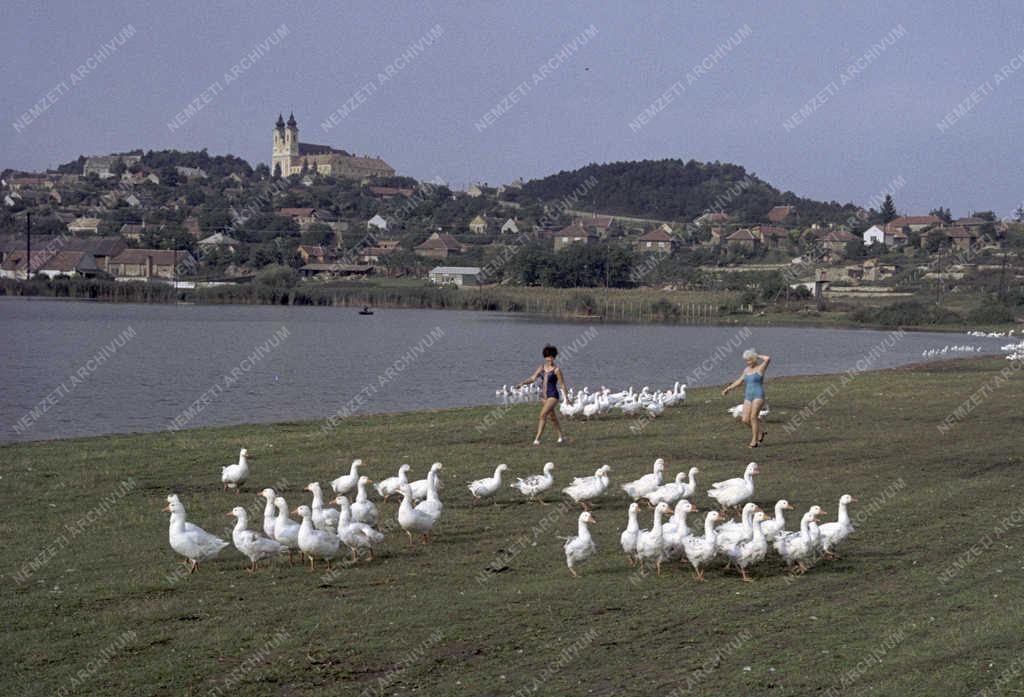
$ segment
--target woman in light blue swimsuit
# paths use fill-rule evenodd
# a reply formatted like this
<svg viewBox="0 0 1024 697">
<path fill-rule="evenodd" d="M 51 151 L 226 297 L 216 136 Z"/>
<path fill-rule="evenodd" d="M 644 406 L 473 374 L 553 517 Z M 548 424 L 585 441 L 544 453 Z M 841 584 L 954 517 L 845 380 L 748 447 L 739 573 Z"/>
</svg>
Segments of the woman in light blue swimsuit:
<svg viewBox="0 0 1024 697">
<path fill-rule="evenodd" d="M 746 366 L 738 379 L 722 390 L 723 396 L 733 389 L 745 384 L 745 392 L 742 413 L 742 421 L 751 426 L 752 435 L 751 442 L 748 447 L 753 448 L 758 447 L 768 433 L 761 430 L 761 424 L 759 414 L 765 402 L 764 379 L 765 372 L 771 360 L 770 356 L 757 354 L 752 348 L 743 352 L 743 358 Z"/>
</svg>

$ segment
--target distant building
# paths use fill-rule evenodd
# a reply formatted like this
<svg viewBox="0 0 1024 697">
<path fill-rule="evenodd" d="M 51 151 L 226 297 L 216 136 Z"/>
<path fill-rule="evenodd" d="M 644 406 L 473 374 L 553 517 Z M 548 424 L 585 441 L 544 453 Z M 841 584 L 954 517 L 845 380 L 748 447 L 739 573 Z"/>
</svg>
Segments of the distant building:
<svg viewBox="0 0 1024 697">
<path fill-rule="evenodd" d="M 457 254 L 462 252 L 462 247 L 450 234 L 434 232 L 429 238 L 419 245 L 415 247 L 414 251 L 417 255 L 429 258 L 445 259 L 452 254 Z"/>
<path fill-rule="evenodd" d="M 280 115 L 273 130 L 273 143 L 271 172 L 285 177 L 295 174 L 303 174 L 305 170 L 323 175 L 353 179 L 394 176 L 395 170 L 382 159 L 373 157 L 357 157 L 348 152 L 327 146 L 300 142 L 297 125 L 293 114 L 286 123 Z"/>
<path fill-rule="evenodd" d="M 943 220 L 937 216 L 933 215 L 925 215 L 923 216 L 903 216 L 895 218 L 886 225 L 891 229 L 900 229 L 906 231 L 918 232 L 931 226 L 942 224 Z"/>
<path fill-rule="evenodd" d="M 790 248 L 790 240 L 788 231 L 783 227 L 764 225 L 754 227 L 751 231 L 758 239 L 759 243 L 767 249 L 774 250 L 782 250 Z"/>
<path fill-rule="evenodd" d="M 305 227 L 317 221 L 316 212 L 316 208 L 281 208 L 278 212 L 279 215 L 290 217 L 301 227 Z"/>
<path fill-rule="evenodd" d="M 707 212 L 694 219 L 693 223 L 700 225 L 711 225 L 728 223 L 730 219 L 729 215 L 723 212 Z"/>
<path fill-rule="evenodd" d="M 592 243 L 597 240 L 597 234 L 586 229 L 577 221 L 562 229 L 556 232 L 554 238 L 554 251 L 559 251 L 573 244 L 585 244 Z"/>
<path fill-rule="evenodd" d="M 861 241 L 861 238 L 843 229 L 838 229 L 827 232 L 819 238 L 823 246 L 835 253 L 845 253 L 848 245 L 852 242 Z"/>
<path fill-rule="evenodd" d="M 101 219 L 97 218 L 80 217 L 68 225 L 68 230 L 75 234 L 98 234 L 101 223 Z"/>
<path fill-rule="evenodd" d="M 786 205 L 779 205 L 770 209 L 767 215 L 768 220 L 773 223 L 795 222 L 796 216 L 796 210 L 794 206 Z"/>
<path fill-rule="evenodd" d="M 658 227 L 637 237 L 634 243 L 636 251 L 640 253 L 657 253 L 668 254 L 672 252 L 677 243 L 677 238 L 673 235 L 667 233 L 662 227 Z"/>
<path fill-rule="evenodd" d="M 91 174 L 96 174 L 99 178 L 104 179 L 116 176 L 113 171 L 119 159 L 127 168 L 137 164 L 141 161 L 141 155 L 108 155 L 106 156 L 97 156 L 87 158 L 83 166 L 83 176 L 87 176 Z"/>
<path fill-rule="evenodd" d="M 236 251 L 241 244 L 239 240 L 233 238 L 223 233 L 218 232 L 203 239 L 198 241 L 197 245 L 202 249 L 224 248 L 232 252 Z"/>
<path fill-rule="evenodd" d="M 500 229 L 501 234 L 519 234 L 521 231 L 520 222 L 515 218 L 509 218 L 503 224 Z"/>
<path fill-rule="evenodd" d="M 305 264 L 314 263 L 326 263 L 326 251 L 321 245 L 298 245 L 298 252 L 300 256 Z"/>
<path fill-rule="evenodd" d="M 971 228 L 960 226 L 951 226 L 942 229 L 947 243 L 958 250 L 965 251 L 971 248 L 980 238 L 980 234 L 976 228 Z"/>
<path fill-rule="evenodd" d="M 429 278 L 431 282 L 437 285 L 454 285 L 460 287 L 479 284 L 481 279 L 481 267 L 462 267 L 440 266 L 433 269 L 429 272 Z"/>
<path fill-rule="evenodd" d="M 378 230 L 385 231 L 388 229 L 388 221 L 379 214 L 375 214 L 372 218 L 367 221 L 367 228 L 369 229 L 374 228 Z"/>
<path fill-rule="evenodd" d="M 615 219 L 610 216 L 604 216 L 593 214 L 590 216 L 585 216 L 576 220 L 580 225 L 596 234 L 600 238 L 607 238 L 614 230 L 617 226 Z"/>
<path fill-rule="evenodd" d="M 745 228 L 735 231 L 724 239 L 729 246 L 751 250 L 755 249 L 759 243 L 758 239 L 751 230 Z"/>
<path fill-rule="evenodd" d="M 485 234 L 488 229 L 488 223 L 487 218 L 481 215 L 478 215 L 472 219 L 468 225 L 469 231 L 478 234 Z"/>
<path fill-rule="evenodd" d="M 187 250 L 125 249 L 109 260 L 108 272 L 117 278 L 126 279 L 173 279 L 180 275 L 184 275 L 196 265 L 195 259 Z"/>
</svg>

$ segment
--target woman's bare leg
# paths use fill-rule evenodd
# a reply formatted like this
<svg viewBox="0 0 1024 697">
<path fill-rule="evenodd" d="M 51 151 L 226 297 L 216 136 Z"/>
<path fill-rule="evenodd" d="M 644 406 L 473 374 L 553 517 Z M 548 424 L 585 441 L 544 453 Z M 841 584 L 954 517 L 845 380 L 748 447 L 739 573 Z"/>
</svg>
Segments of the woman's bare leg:
<svg viewBox="0 0 1024 697">
<path fill-rule="evenodd" d="M 751 445 L 755 445 L 759 443 L 760 433 L 760 420 L 759 413 L 764 401 L 763 399 L 754 399 L 750 404 L 750 422 L 752 434 L 752 438 Z"/>
<path fill-rule="evenodd" d="M 553 406 L 549 413 L 549 418 L 551 420 L 560 442 L 563 438 L 563 435 L 557 415 L 557 409 Z M 557 400 L 556 403 L 557 406 Z"/>
<path fill-rule="evenodd" d="M 538 428 L 535 439 L 535 443 L 539 441 L 545 429 L 547 416 L 552 410 L 557 402 L 556 398 L 547 398 L 544 402 L 539 417 Z"/>
</svg>

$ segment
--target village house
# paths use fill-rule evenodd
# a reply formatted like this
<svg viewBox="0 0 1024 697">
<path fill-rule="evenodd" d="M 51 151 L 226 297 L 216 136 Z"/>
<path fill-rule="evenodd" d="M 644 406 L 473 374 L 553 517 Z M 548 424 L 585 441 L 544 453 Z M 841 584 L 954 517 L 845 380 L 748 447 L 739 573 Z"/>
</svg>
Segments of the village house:
<svg viewBox="0 0 1024 697">
<path fill-rule="evenodd" d="M 204 251 L 216 248 L 222 248 L 233 253 L 242 245 L 240 241 L 220 232 L 219 232 L 202 239 L 196 243 Z"/>
<path fill-rule="evenodd" d="M 750 229 L 743 228 L 736 231 L 729 235 L 725 239 L 725 243 L 732 247 L 753 250 L 759 245 L 759 240 Z"/>
<path fill-rule="evenodd" d="M 674 249 L 677 243 L 677 238 L 673 235 L 667 232 L 660 226 L 652 230 L 644 233 L 636 238 L 634 242 L 635 250 L 639 253 L 653 253 L 670 254 Z"/>
<path fill-rule="evenodd" d="M 94 235 L 99 233 L 99 228 L 101 224 L 101 219 L 97 218 L 80 217 L 68 225 L 68 230 L 74 234 L 90 234 Z"/>
<path fill-rule="evenodd" d="M 388 223 L 386 219 L 379 214 L 375 214 L 372 218 L 367 221 L 367 229 L 374 229 L 382 231 L 386 231 L 388 228 Z"/>
<path fill-rule="evenodd" d="M 788 205 L 778 205 L 769 210 L 767 217 L 770 222 L 775 224 L 786 223 L 792 224 L 797 222 L 796 207 Z"/>
<path fill-rule="evenodd" d="M 360 263 L 367 263 L 372 264 L 379 263 L 382 259 L 395 252 L 399 249 L 399 240 L 389 239 L 376 240 L 375 246 L 365 248 L 360 251 L 359 258 Z"/>
<path fill-rule="evenodd" d="M 707 225 L 724 224 L 729 222 L 730 216 L 723 212 L 706 212 L 696 218 L 695 218 L 693 222 L 698 225 Z"/>
<path fill-rule="evenodd" d="M 897 230 L 898 229 L 904 232 L 919 232 L 930 227 L 944 223 L 942 219 L 934 215 L 925 215 L 921 216 L 900 216 L 887 223 L 887 229 Z"/>
<path fill-rule="evenodd" d="M 502 225 L 500 229 L 501 234 L 519 234 L 521 231 L 520 222 L 514 217 L 506 220 Z"/>
<path fill-rule="evenodd" d="M 595 214 L 578 218 L 576 222 L 602 239 L 606 239 L 615 229 L 617 226 L 616 220 L 610 216 L 602 216 Z"/>
<path fill-rule="evenodd" d="M 481 281 L 481 267 L 463 267 L 439 266 L 431 270 L 428 275 L 430 281 L 437 285 L 454 285 L 460 288 L 469 285 L 478 285 Z"/>
<path fill-rule="evenodd" d="M 127 167 L 131 167 L 139 163 L 142 159 L 141 155 L 109 155 L 105 156 L 96 156 L 87 158 L 83 166 L 83 176 L 87 176 L 91 174 L 95 174 L 101 179 L 105 179 L 116 176 L 113 170 L 119 160 Z"/>
<path fill-rule="evenodd" d="M 33 269 L 33 276 L 46 276 L 52 279 L 59 276 L 95 278 L 104 272 L 99 267 L 93 254 L 82 251 L 65 250 L 53 254 L 36 268 Z"/>
<path fill-rule="evenodd" d="M 130 248 L 124 250 L 109 260 L 108 273 L 119 279 L 165 279 L 172 280 L 194 268 L 196 264 L 194 257 L 187 250 L 163 250 Z"/>
<path fill-rule="evenodd" d="M 315 263 L 326 263 L 326 251 L 321 245 L 298 245 L 298 252 L 304 264 Z"/>
<path fill-rule="evenodd" d="M 482 215 L 478 215 L 469 222 L 468 227 L 469 231 L 475 234 L 486 234 L 488 230 L 489 224 L 487 218 Z"/>
<path fill-rule="evenodd" d="M 845 254 L 847 247 L 851 242 L 861 241 L 861 238 L 844 229 L 838 229 L 830 231 L 819 237 L 819 240 L 826 249 L 838 254 Z"/>
<path fill-rule="evenodd" d="M 555 233 L 553 245 L 554 251 L 559 251 L 573 244 L 585 244 L 592 243 L 597 240 L 597 234 L 591 231 L 586 229 L 577 221 L 562 229 Z"/>
<path fill-rule="evenodd" d="M 126 223 L 121 226 L 119 233 L 122 238 L 133 241 L 139 241 L 146 230 L 144 221 L 142 224 Z"/>
<path fill-rule="evenodd" d="M 950 226 L 942 229 L 941 232 L 944 233 L 946 243 L 957 250 L 966 251 L 972 248 L 977 242 L 980 237 L 980 232 L 975 228 L 969 228 L 961 226 Z"/>
<path fill-rule="evenodd" d="M 290 208 L 287 207 L 279 209 L 278 214 L 292 218 L 301 228 L 303 228 L 317 221 L 315 208 Z"/>
<path fill-rule="evenodd" d="M 394 198 L 398 196 L 411 197 L 414 193 L 412 188 L 387 187 L 383 186 L 370 186 L 367 190 L 370 196 L 386 200 Z"/>
<path fill-rule="evenodd" d="M 770 250 L 783 250 L 790 248 L 790 240 L 788 231 L 785 228 L 777 226 L 761 225 L 755 227 L 751 230 L 761 245 Z"/>
<path fill-rule="evenodd" d="M 462 246 L 450 235 L 445 233 L 435 232 L 426 240 L 414 248 L 414 253 L 420 256 L 431 258 L 443 259 L 453 254 L 458 254 L 462 252 Z"/>
</svg>

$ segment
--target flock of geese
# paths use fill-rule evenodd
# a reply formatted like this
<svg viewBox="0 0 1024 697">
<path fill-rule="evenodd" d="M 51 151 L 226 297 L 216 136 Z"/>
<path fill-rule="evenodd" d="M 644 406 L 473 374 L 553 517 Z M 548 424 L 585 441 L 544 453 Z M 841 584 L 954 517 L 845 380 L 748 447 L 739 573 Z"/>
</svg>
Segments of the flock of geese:
<svg viewBox="0 0 1024 697">
<path fill-rule="evenodd" d="M 956 345 L 952 346 L 946 345 L 941 349 L 935 348 L 922 351 L 922 357 L 928 357 L 943 356 L 949 353 L 974 353 L 982 351 L 982 347 L 969 345 Z"/>
<path fill-rule="evenodd" d="M 646 575 L 648 565 L 653 565 L 660 577 L 663 562 L 674 560 L 687 562 L 693 567 L 697 581 L 704 581 L 705 570 L 717 560 L 739 571 L 744 581 L 752 581 L 747 569 L 765 560 L 771 545 L 787 564 L 791 572 L 806 572 L 818 558 L 835 559 L 838 546 L 854 531 L 847 507 L 857 499 L 847 494 L 840 496 L 836 521 L 821 524 L 818 518 L 827 512 L 813 504 L 802 517 L 798 531 L 786 531 L 785 511 L 794 508 L 786 499 L 778 500 L 771 518 L 751 500 L 754 493 L 754 475 L 761 473 L 756 462 L 749 463 L 742 476 L 714 483 L 706 494 L 718 504 L 718 510 L 711 510 L 705 515 L 703 534 L 695 534 L 687 525 L 686 516 L 699 511 L 690 499 L 696 492 L 695 475 L 700 471 L 695 467 L 677 474 L 673 482 L 663 483 L 664 461 L 660 458 L 654 462 L 653 472 L 620 487 L 633 501 L 628 508 L 626 529 L 620 534 L 620 543 L 632 566 L 637 566 L 641 575 Z M 577 567 L 596 555 L 596 547 L 588 527 L 596 521 L 588 509 L 579 515 L 577 535 L 566 539 L 564 549 L 568 569 L 573 576 L 578 576 Z M 598 468 L 593 477 L 578 479 L 563 491 L 584 505 L 607 491 L 609 467 Z M 653 520 L 650 529 L 639 529 L 640 501 L 653 507 Z M 742 505 L 740 521 L 729 520 L 729 512 Z"/>
<path fill-rule="evenodd" d="M 635 416 L 645 411 L 651 417 L 661 416 L 665 408 L 680 404 L 686 400 L 686 385 L 676 382 L 673 387 L 662 390 L 651 390 L 647 385 L 637 391 L 631 386 L 624 390 L 615 391 L 603 386 L 593 391 L 586 387 L 578 391 L 570 389 L 558 406 L 560 415 L 570 419 L 577 417 L 589 419 L 618 410 L 628 416 Z M 517 403 L 531 401 L 540 396 L 540 389 L 535 382 L 521 387 L 504 385 L 495 391 L 496 396 L 500 397 L 507 403 Z"/>
<path fill-rule="evenodd" d="M 755 475 L 760 473 L 757 463 L 749 463 L 743 476 L 714 483 L 707 493 L 719 506 L 705 516 L 703 535 L 692 532 L 685 519 L 698 510 L 692 502 L 697 490 L 697 466 L 677 474 L 672 481 L 664 482 L 665 462 L 660 458 L 654 462 L 652 472 L 620 487 L 633 502 L 629 505 L 627 526 L 620 536 L 622 549 L 643 575 L 652 564 L 660 576 L 663 562 L 686 559 L 702 582 L 706 568 L 718 559 L 737 569 L 745 580 L 751 580 L 747 570 L 765 559 L 770 543 L 793 570 L 806 571 L 809 563 L 819 557 L 834 558 L 837 548 L 853 531 L 847 508 L 855 499 L 847 494 L 840 497 L 837 521 L 820 524 L 818 518 L 826 512 L 815 504 L 803 515 L 799 531 L 785 531 L 785 511 L 794 508 L 785 500 L 778 501 L 771 519 L 752 501 Z M 384 541 L 380 509 L 370 498 L 370 486 L 385 502 L 396 495 L 401 497 L 395 520 L 413 545 L 415 535 L 426 545 L 444 510 L 440 496 L 442 463 L 434 463 L 424 479 L 409 481 L 409 464 L 401 464 L 396 475 L 375 483 L 359 472 L 365 463 L 356 458 L 348 472 L 330 482 L 336 508 L 325 505 L 324 491 L 317 481 L 305 486 L 312 500 L 291 510 L 283 497 L 269 487 L 258 492 L 265 500 L 261 530 L 249 529 L 249 511 L 238 505 L 225 515 L 235 518 L 231 536 L 234 547 L 249 560 L 248 572 L 256 572 L 261 562 L 299 554 L 314 572 L 318 559 L 328 565 L 348 553 L 353 564 L 364 554 L 373 561 L 375 549 Z M 596 522 L 589 505 L 609 494 L 611 468 L 606 464 L 589 476 L 576 478 L 560 491 L 584 509 L 578 519 L 577 535 L 563 538 L 566 564 L 572 575 L 597 552 L 588 526 Z M 165 511 L 170 513 L 169 543 L 192 574 L 202 563 L 218 556 L 230 543 L 188 521 L 185 506 L 176 494 L 169 494 Z M 508 485 L 532 501 L 544 503 L 542 495 L 554 487 L 554 463 L 547 462 L 540 473 L 516 479 Z M 502 489 L 508 466 L 500 463 L 491 476 L 467 483 L 475 503 L 493 497 Z M 247 449 L 240 450 L 238 462 L 221 468 L 222 488 L 239 492 L 250 476 Z M 639 528 L 641 502 L 653 508 L 653 521 L 650 529 Z M 730 512 L 742 507 L 740 521 L 727 520 Z"/>
</svg>

